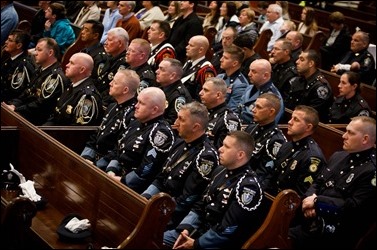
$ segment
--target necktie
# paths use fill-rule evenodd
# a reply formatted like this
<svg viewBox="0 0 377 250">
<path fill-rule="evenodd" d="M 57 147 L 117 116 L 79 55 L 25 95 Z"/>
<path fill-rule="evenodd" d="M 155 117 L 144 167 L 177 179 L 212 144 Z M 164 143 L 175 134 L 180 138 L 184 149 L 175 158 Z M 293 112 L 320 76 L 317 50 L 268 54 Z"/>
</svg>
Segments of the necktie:
<svg viewBox="0 0 377 250">
<path fill-rule="evenodd" d="M 183 72 L 185 72 L 189 70 L 192 66 L 192 61 L 188 60 L 190 61 L 187 61 L 185 65 L 184 64 Z"/>
</svg>

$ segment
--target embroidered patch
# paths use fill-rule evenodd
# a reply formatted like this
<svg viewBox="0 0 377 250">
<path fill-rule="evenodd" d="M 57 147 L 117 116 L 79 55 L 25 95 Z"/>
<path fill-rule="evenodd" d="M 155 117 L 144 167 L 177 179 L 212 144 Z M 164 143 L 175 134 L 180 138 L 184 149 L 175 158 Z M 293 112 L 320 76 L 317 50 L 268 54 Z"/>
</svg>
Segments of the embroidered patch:
<svg viewBox="0 0 377 250">
<path fill-rule="evenodd" d="M 360 116 L 370 116 L 369 111 L 367 110 L 363 110 L 357 115 Z"/>
<path fill-rule="evenodd" d="M 241 202 L 245 205 L 247 205 L 251 203 L 254 197 L 256 192 L 255 191 L 245 187 L 243 190 L 243 193 L 241 195 Z"/>
<path fill-rule="evenodd" d="M 182 106 L 186 104 L 186 101 L 184 97 L 181 96 L 179 97 L 175 100 L 175 111 L 178 113 Z"/>
<path fill-rule="evenodd" d="M 236 121 L 229 120 L 228 122 L 228 126 L 227 127 L 229 131 L 229 132 L 236 131 L 238 126 L 238 122 Z"/>
<path fill-rule="evenodd" d="M 320 164 L 321 160 L 318 158 L 312 157 L 310 158 L 311 162 L 311 165 L 309 167 L 310 172 L 316 172 L 318 169 L 318 165 Z"/>
<path fill-rule="evenodd" d="M 371 180 L 371 184 L 374 186 L 376 186 L 376 177 L 375 177 Z"/>
<path fill-rule="evenodd" d="M 275 142 L 272 150 L 272 154 L 275 156 L 276 156 L 282 145 L 281 143 L 277 142 Z"/>
<path fill-rule="evenodd" d="M 97 70 L 97 74 L 98 76 L 101 75 L 103 69 L 105 64 L 104 63 L 100 63 L 98 66 Z"/>
<path fill-rule="evenodd" d="M 317 89 L 317 94 L 319 98 L 324 99 L 326 99 L 329 93 L 329 91 L 327 87 L 321 86 Z"/>
<path fill-rule="evenodd" d="M 202 160 L 201 164 L 200 165 L 198 170 L 201 175 L 204 176 L 208 175 L 211 171 L 213 167 L 214 163 L 211 161 L 206 160 Z"/>
<path fill-rule="evenodd" d="M 165 143 L 168 138 L 169 137 L 160 131 L 157 131 L 153 140 L 153 141 L 156 146 L 161 146 Z"/>
</svg>

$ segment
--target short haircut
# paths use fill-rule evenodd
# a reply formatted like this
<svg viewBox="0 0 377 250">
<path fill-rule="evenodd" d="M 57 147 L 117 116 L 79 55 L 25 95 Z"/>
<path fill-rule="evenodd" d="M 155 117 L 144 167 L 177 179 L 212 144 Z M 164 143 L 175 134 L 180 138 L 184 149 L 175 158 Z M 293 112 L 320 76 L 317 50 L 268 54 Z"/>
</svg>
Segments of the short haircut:
<svg viewBox="0 0 377 250">
<path fill-rule="evenodd" d="M 163 61 L 166 61 L 170 63 L 171 65 L 172 70 L 170 71 L 176 72 L 176 73 L 179 79 L 180 78 L 181 78 L 183 74 L 183 67 L 182 63 L 178 60 L 173 58 L 164 58 Z"/>
<path fill-rule="evenodd" d="M 254 139 L 252 135 L 244 131 L 237 130 L 229 133 L 228 136 L 235 138 L 237 142 L 237 146 L 240 147 L 241 150 L 245 152 L 246 156 L 250 159 L 253 153 L 255 147 L 255 143 Z"/>
<path fill-rule="evenodd" d="M 54 53 L 54 56 L 57 58 L 61 57 L 60 56 L 60 50 L 58 45 L 56 41 L 55 40 L 55 39 L 47 37 L 43 37 L 38 40 L 38 44 L 39 43 L 43 41 L 45 41 L 48 48 L 48 49 L 52 49 Z"/>
<path fill-rule="evenodd" d="M 209 118 L 208 111 L 205 105 L 197 101 L 193 101 L 184 105 L 179 109 L 181 110 L 185 110 L 189 111 L 191 115 L 193 120 L 201 125 L 203 130 L 206 131 L 208 126 Z"/>
<path fill-rule="evenodd" d="M 142 38 L 134 38 L 131 42 L 131 43 L 138 44 L 140 47 L 142 53 L 145 53 L 147 58 L 149 58 L 149 57 L 151 50 L 150 43 L 146 40 Z"/>
<path fill-rule="evenodd" d="M 239 47 L 243 48 L 245 47 L 249 49 L 253 49 L 255 44 L 253 40 L 250 36 L 249 34 L 242 34 L 238 36 L 237 36 L 233 42 L 233 44 Z"/>
<path fill-rule="evenodd" d="M 13 35 L 16 43 L 21 43 L 22 45 L 22 49 L 23 51 L 27 51 L 31 38 L 29 34 L 22 30 L 16 29 L 9 33 L 11 34 L 8 35 Z"/>
<path fill-rule="evenodd" d="M 211 77 L 206 79 L 206 82 L 212 82 L 215 87 L 216 90 L 220 92 L 225 96 L 226 96 L 227 92 L 227 86 L 224 80 L 220 78 L 215 77 Z"/>
<path fill-rule="evenodd" d="M 241 65 L 243 61 L 245 56 L 244 53 L 243 49 L 233 44 L 231 46 L 224 48 L 224 52 L 229 53 L 231 55 L 232 59 L 236 60 L 236 61 L 240 62 Z"/>
<path fill-rule="evenodd" d="M 120 73 L 125 77 L 121 78 L 123 79 L 126 86 L 128 87 L 131 94 L 136 94 L 140 84 L 140 77 L 136 72 L 136 71 L 129 69 L 120 69 L 116 72 L 119 73 Z"/>
<path fill-rule="evenodd" d="M 266 92 L 268 93 L 264 93 L 259 96 L 258 99 L 261 98 L 268 100 L 268 105 L 273 108 L 275 109 L 275 114 L 277 114 L 280 110 L 281 106 L 280 102 L 280 98 L 275 94 L 271 92 Z"/>
<path fill-rule="evenodd" d="M 125 41 L 125 44 L 129 45 L 128 44 L 129 40 L 129 36 L 127 31 L 124 28 L 120 27 L 116 27 L 114 28 L 113 28 L 108 31 L 108 35 L 111 34 L 112 34 L 118 38 L 119 39 Z"/>
<path fill-rule="evenodd" d="M 292 43 L 288 40 L 284 38 L 280 39 L 279 39 L 275 42 L 282 42 L 282 49 L 284 50 L 288 50 L 290 53 L 292 50 Z"/>
<path fill-rule="evenodd" d="M 313 131 L 316 129 L 319 123 L 319 118 L 318 111 L 312 107 L 304 105 L 297 105 L 294 110 L 297 111 L 301 111 L 305 113 L 304 120 L 306 123 L 314 125 L 313 126 Z"/>
<path fill-rule="evenodd" d="M 312 60 L 315 64 L 316 67 L 319 67 L 321 63 L 321 59 L 319 54 L 316 50 L 310 49 L 311 50 L 307 50 L 303 52 L 308 54 L 307 55 L 308 60 Z"/>
<path fill-rule="evenodd" d="M 376 121 L 374 118 L 366 116 L 358 116 L 351 118 L 351 121 L 361 121 L 363 124 L 363 126 L 361 126 L 361 132 L 370 136 L 371 140 L 372 143 L 374 144 L 376 140 Z"/>
<path fill-rule="evenodd" d="M 169 38 L 171 30 L 170 24 L 166 21 L 159 20 L 155 20 L 151 23 L 155 23 L 159 24 L 159 30 L 165 34 L 165 38 Z"/>
<path fill-rule="evenodd" d="M 92 30 L 94 34 L 97 33 L 99 34 L 99 38 L 100 40 L 104 31 L 104 27 L 102 23 L 98 21 L 91 19 L 84 22 L 87 23 L 92 24 Z"/>
</svg>

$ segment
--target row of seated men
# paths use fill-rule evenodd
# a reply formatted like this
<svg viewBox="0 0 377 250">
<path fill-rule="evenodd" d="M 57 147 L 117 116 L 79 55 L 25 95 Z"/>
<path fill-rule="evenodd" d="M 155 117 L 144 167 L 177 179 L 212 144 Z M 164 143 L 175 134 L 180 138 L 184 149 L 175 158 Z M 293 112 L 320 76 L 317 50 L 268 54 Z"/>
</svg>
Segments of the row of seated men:
<svg viewBox="0 0 377 250">
<path fill-rule="evenodd" d="M 36 54 L 30 57 L 27 53 L 28 35 L 21 31 L 16 30 L 9 36 L 4 49 L 10 56 L 2 62 L 1 100 L 13 105 L 15 110 L 23 115 L 37 125 L 45 124 L 49 118 L 49 124 L 71 125 L 78 124 L 99 124 L 103 112 L 114 99 L 109 94 L 109 85 L 118 69 L 127 68 L 135 70 L 141 79 L 141 89 L 150 86 L 162 86 L 167 94 L 170 105 L 166 115 L 172 125 L 176 117 L 179 106 L 194 99 L 200 101 L 199 92 L 206 79 L 215 76 L 224 80 L 228 87 L 226 100 L 229 108 L 238 115 L 242 123 L 249 124 L 254 120 L 252 111 L 256 97 L 265 92 L 273 92 L 281 97 L 281 109 L 277 121 L 282 117 L 285 107 L 292 109 L 297 105 L 302 104 L 314 107 L 321 114 L 320 121 L 327 123 L 348 123 L 351 117 L 358 115 L 367 115 L 371 113 L 369 106 L 359 93 L 360 81 L 358 74 L 351 71 L 343 73 L 339 86 L 340 96 L 334 98 L 329 84 L 318 68 L 320 59 L 318 53 L 311 50 L 301 52 L 295 63 L 291 58 L 292 42 L 288 39 L 280 39 L 276 41 L 271 52 L 270 61 L 259 59 L 252 49 L 252 41 L 246 36 L 236 36 L 232 27 L 226 28 L 222 35 L 233 39 L 223 39 L 224 51 L 220 59 L 220 75 L 205 56 L 209 46 L 208 39 L 201 35 L 192 37 L 186 48 L 186 54 L 189 60 L 182 66 L 180 62 L 174 67 L 168 66 L 169 70 L 175 73 L 174 77 L 164 77 L 164 68 L 160 68 L 160 62 L 166 57 L 175 58 L 175 50 L 166 40 L 170 27 L 165 21 L 154 21 L 148 33 L 150 42 L 139 38 L 135 39 L 128 45 L 129 39 L 125 30 L 121 28 L 115 28 L 110 31 L 110 35 L 102 48 L 98 40 L 104 25 L 96 21 L 87 21 L 83 26 L 80 38 L 85 44 L 81 51 L 90 55 L 93 60 L 92 70 L 69 72 L 72 64 L 67 64 L 67 73 L 61 70 L 58 59 L 59 51 L 54 40 L 50 38 L 43 38 L 37 45 Z M 95 87 L 75 92 L 78 96 L 67 103 L 65 97 L 57 104 L 57 100 L 70 84 L 69 81 L 75 83 L 88 77 Z M 356 32 L 355 36 L 362 37 L 364 32 Z M 68 116 L 60 110 L 66 110 L 68 106 Z"/>
</svg>

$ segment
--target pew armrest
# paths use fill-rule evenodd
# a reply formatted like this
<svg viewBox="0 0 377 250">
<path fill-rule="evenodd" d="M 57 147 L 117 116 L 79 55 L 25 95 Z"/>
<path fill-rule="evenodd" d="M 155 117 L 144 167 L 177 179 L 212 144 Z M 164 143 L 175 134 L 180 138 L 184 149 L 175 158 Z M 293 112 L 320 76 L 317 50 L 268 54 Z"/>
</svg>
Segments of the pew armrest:
<svg viewBox="0 0 377 250">
<path fill-rule="evenodd" d="M 290 241 L 288 237 L 288 232 L 291 221 L 295 215 L 295 211 L 300 206 L 301 200 L 297 193 L 293 190 L 287 189 L 280 192 L 274 199 L 266 218 L 260 228 L 246 241 L 242 247 L 242 249 L 262 249 L 275 248 L 290 249 L 291 245 Z M 268 194 L 264 196 L 268 196 Z"/>
</svg>

